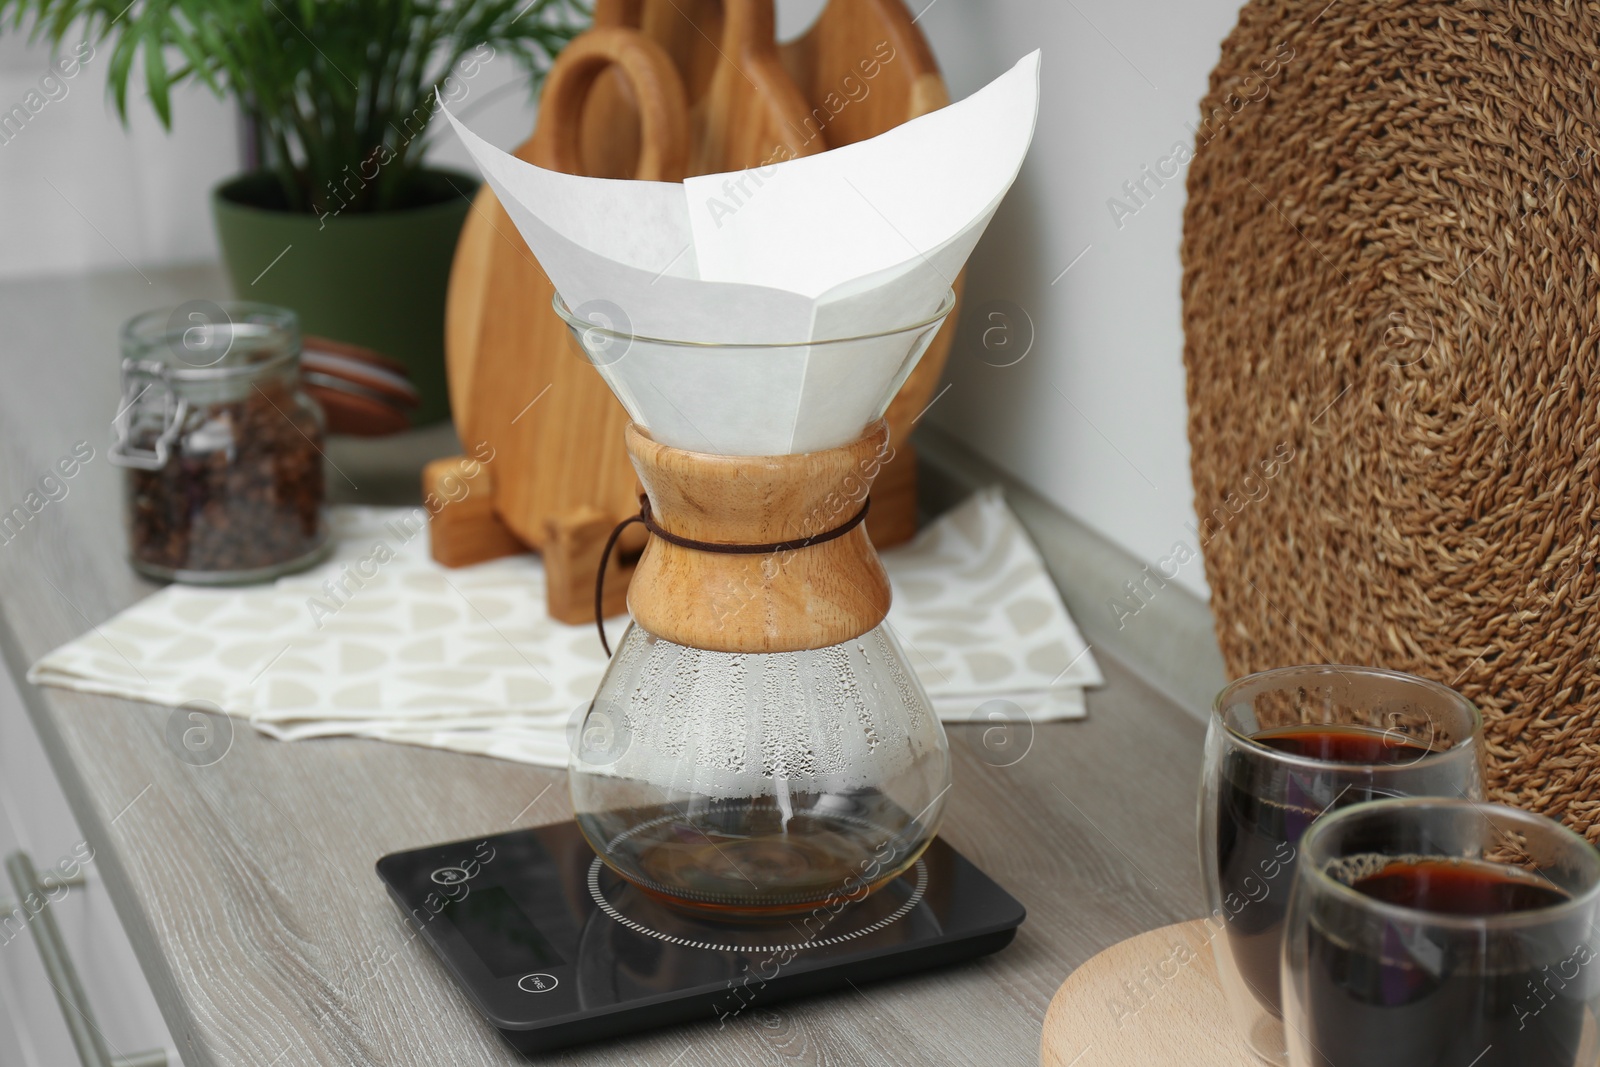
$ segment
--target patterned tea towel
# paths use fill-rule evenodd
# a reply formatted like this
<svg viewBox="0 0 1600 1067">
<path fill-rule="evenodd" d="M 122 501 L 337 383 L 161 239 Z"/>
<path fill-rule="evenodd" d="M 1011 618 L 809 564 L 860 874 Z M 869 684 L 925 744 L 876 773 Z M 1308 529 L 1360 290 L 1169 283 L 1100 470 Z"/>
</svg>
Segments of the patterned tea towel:
<svg viewBox="0 0 1600 1067">
<path fill-rule="evenodd" d="M 174 706 L 190 704 L 249 720 L 259 731 L 284 740 L 337 735 L 369 737 L 554 766 L 567 764 L 567 722 L 593 697 L 606 662 L 594 627 L 558 624 L 544 613 L 544 576 L 538 556 L 524 555 L 453 570 L 437 565 L 429 555 L 426 516 L 422 509 L 333 508 L 336 551 L 326 564 L 268 585 L 224 590 L 171 585 L 39 660 L 27 675 L 31 682 Z M 1083 716 L 1083 688 L 1102 683 L 1099 670 L 1023 528 L 992 487 L 932 523 L 912 543 L 882 554 L 894 593 L 889 623 L 944 721 L 1042 721 Z M 614 642 L 625 624 L 620 618 L 607 626 Z"/>
</svg>

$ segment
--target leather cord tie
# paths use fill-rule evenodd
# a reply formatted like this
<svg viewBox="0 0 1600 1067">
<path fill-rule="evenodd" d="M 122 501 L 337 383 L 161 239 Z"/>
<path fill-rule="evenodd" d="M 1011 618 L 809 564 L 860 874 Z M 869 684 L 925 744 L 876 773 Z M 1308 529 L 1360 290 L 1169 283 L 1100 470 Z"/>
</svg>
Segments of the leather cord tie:
<svg viewBox="0 0 1600 1067">
<path fill-rule="evenodd" d="M 609 659 L 611 652 L 604 627 L 603 606 L 604 581 L 608 564 L 619 537 L 630 524 L 638 523 L 646 527 L 650 534 L 676 546 L 709 553 L 761 555 L 803 549 L 842 537 L 864 521 L 870 508 L 870 495 L 857 513 L 838 527 L 803 538 L 762 544 L 742 544 L 702 541 L 677 535 L 663 529 L 654 521 L 648 496 L 640 495 L 640 512 L 621 521 L 612 531 L 606 543 L 597 573 L 595 589 L 595 619 L 603 650 Z"/>
</svg>

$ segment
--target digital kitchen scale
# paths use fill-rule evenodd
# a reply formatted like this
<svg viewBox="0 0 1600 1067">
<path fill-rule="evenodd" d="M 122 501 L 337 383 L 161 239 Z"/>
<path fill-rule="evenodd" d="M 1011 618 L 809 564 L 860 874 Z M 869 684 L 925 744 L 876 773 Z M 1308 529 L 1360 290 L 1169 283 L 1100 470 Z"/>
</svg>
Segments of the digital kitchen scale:
<svg viewBox="0 0 1600 1067">
<path fill-rule="evenodd" d="M 1007 946 L 1026 915 L 1022 905 L 942 840 L 936 839 L 908 872 L 862 901 L 836 899 L 808 912 L 758 922 L 701 917 L 654 900 L 601 864 L 573 821 L 387 855 L 377 862 L 377 873 L 481 1013 L 520 1051 L 534 1052 L 682 1021 L 715 1020 L 732 1025 L 742 1013 L 795 997 L 982 956 Z"/>
</svg>

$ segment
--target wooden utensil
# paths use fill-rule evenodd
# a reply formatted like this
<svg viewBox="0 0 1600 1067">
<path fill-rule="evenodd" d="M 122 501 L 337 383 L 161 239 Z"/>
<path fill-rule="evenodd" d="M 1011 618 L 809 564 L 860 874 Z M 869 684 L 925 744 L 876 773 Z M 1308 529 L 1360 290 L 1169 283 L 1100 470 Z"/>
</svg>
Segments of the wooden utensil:
<svg viewBox="0 0 1600 1067">
<path fill-rule="evenodd" d="M 831 142 L 804 136 L 804 124 L 808 109 L 806 100 L 783 67 L 776 39 L 775 15 L 772 0 L 725 0 L 719 55 L 703 99 L 694 105 L 694 151 L 691 158 L 691 173 L 702 174 L 741 169 L 823 151 Z M 659 12 L 672 5 L 657 3 L 654 9 Z"/>
<path fill-rule="evenodd" d="M 940 108 L 949 102 L 947 90 L 929 46 L 901 0 L 831 0 L 806 34 L 780 47 L 782 63 L 808 103 L 809 129 L 821 127 L 831 148 L 870 138 L 907 120 Z"/>
<path fill-rule="evenodd" d="M 803 126 L 810 107 L 784 68 L 775 33 L 775 14 L 772 0 L 632 0 L 628 3 L 601 4 L 596 13 L 638 28 L 664 48 L 680 72 L 690 103 L 693 134 L 690 174 L 696 175 L 744 168 L 821 151 L 829 142 L 808 137 Z M 595 93 L 585 120 L 584 151 L 591 175 L 616 176 L 629 172 L 631 125 L 626 118 L 631 102 L 614 82 Z"/>
<path fill-rule="evenodd" d="M 583 110 L 581 141 L 584 174 L 595 177 L 628 178 L 637 172 L 640 147 L 639 109 L 631 88 L 622 72 L 613 70 L 603 73 L 593 85 Z M 638 29 L 643 19 L 644 0 L 596 0 L 593 18 L 595 27 L 624 27 Z"/>
</svg>

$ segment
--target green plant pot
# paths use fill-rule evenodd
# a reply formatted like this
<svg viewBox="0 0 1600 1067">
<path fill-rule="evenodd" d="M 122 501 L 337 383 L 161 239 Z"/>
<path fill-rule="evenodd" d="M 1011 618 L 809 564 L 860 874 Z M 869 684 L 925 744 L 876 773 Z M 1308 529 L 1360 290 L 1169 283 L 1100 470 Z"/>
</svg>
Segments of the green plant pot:
<svg viewBox="0 0 1600 1067">
<path fill-rule="evenodd" d="M 422 398 L 412 422 L 419 426 L 445 419 L 449 413 L 444 354 L 445 295 L 454 249 L 478 182 L 457 172 L 425 171 L 418 178 L 420 206 L 369 214 L 347 213 L 325 217 L 283 210 L 274 178 L 261 171 L 222 182 L 212 193 L 213 216 L 226 267 L 237 297 L 291 308 L 299 314 L 302 332 L 369 348 L 405 364 Z"/>
</svg>

